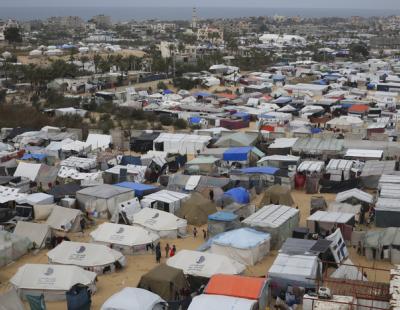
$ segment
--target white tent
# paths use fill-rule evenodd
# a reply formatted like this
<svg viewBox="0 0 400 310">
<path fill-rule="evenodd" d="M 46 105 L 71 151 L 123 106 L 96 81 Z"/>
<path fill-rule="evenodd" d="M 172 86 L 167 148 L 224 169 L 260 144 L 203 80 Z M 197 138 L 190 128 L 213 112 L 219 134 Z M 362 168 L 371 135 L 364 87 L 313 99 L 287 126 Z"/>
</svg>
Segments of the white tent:
<svg viewBox="0 0 400 310">
<path fill-rule="evenodd" d="M 355 217 L 354 213 L 329 212 L 325 211 L 317 211 L 307 218 L 307 226 L 310 230 L 311 233 L 317 233 L 317 225 L 320 231 L 330 231 L 335 225 L 340 224 L 351 224 Z"/>
<path fill-rule="evenodd" d="M 88 285 L 92 292 L 96 291 L 95 281 L 97 275 L 93 272 L 87 271 L 79 267 L 66 265 L 31 264 L 25 264 L 24 266 L 20 267 L 15 275 L 10 280 L 11 284 L 16 288 L 19 295 L 24 298 L 27 295 L 40 296 L 42 293 L 47 301 L 65 300 L 66 296 L 65 293 L 73 286 L 77 284 Z"/>
<path fill-rule="evenodd" d="M 190 197 L 190 195 L 178 192 L 167 190 L 163 190 L 144 196 L 140 203 L 144 207 L 148 207 L 165 210 L 165 212 L 167 209 L 170 213 L 175 214 L 180 208 L 181 201 Z"/>
<path fill-rule="evenodd" d="M 195 155 L 199 151 L 203 151 L 211 139 L 211 137 L 202 135 L 177 134 L 172 133 L 161 133 L 154 141 L 154 148 L 156 151 L 156 144 L 163 144 L 163 151 L 171 153 L 190 154 Z"/>
<path fill-rule="evenodd" d="M 241 228 L 225 232 L 213 237 L 210 251 L 212 253 L 224 255 L 245 265 L 254 265 L 265 257 L 269 253 L 270 247 L 270 234 L 261 232 L 248 228 Z"/>
<path fill-rule="evenodd" d="M 181 250 L 174 256 L 166 260 L 166 264 L 171 267 L 177 268 L 182 270 L 184 274 L 194 276 L 210 278 L 212 276 L 216 274 L 240 274 L 245 270 L 246 266 L 238 262 L 223 255 L 187 250 Z"/>
<path fill-rule="evenodd" d="M 115 212 L 119 203 L 130 200 L 134 198 L 134 194 L 133 190 L 119 186 L 115 186 L 107 184 L 103 184 L 98 186 L 88 187 L 76 192 L 76 197 L 78 202 L 80 206 L 89 212 L 93 213 L 97 213 L 99 217 L 103 218 L 107 218 L 109 214 L 113 215 Z"/>
<path fill-rule="evenodd" d="M 95 150 L 100 149 L 104 149 L 102 150 L 109 148 L 110 144 L 112 143 L 112 139 L 111 135 L 95 134 L 89 134 L 86 141 L 87 144 L 91 145 L 92 149 Z"/>
<path fill-rule="evenodd" d="M 52 229 L 65 231 L 68 232 L 75 232 L 80 231 L 81 227 L 80 226 L 80 222 L 82 213 L 80 210 L 61 207 L 61 206 L 54 205 L 51 213 L 46 222 Z"/>
<path fill-rule="evenodd" d="M 356 188 L 354 188 L 349 190 L 337 193 L 335 200 L 337 202 L 344 202 L 352 199 L 369 204 L 373 203 L 374 199 L 373 195 L 363 191 Z"/>
<path fill-rule="evenodd" d="M 165 302 L 161 297 L 147 290 L 139 288 L 125 287 L 125 288 L 108 298 L 102 306 L 100 310 L 160 310 L 164 309 L 163 305 Z"/>
<path fill-rule="evenodd" d="M 124 225 L 109 223 L 103 223 L 90 233 L 93 242 L 102 244 L 107 245 L 112 245 L 113 249 L 120 251 L 125 254 L 134 254 L 146 251 L 146 245 L 154 242 L 158 240 L 159 236 L 153 232 L 148 231 L 141 227 Z"/>
<path fill-rule="evenodd" d="M 168 212 L 153 209 L 149 208 L 144 208 L 139 212 L 134 215 L 133 224 L 139 225 L 155 232 L 162 238 L 177 238 L 178 233 L 186 234 L 187 225 L 187 221 L 183 219 L 179 218 L 172 214 Z"/>
<path fill-rule="evenodd" d="M 23 194 L 19 193 L 20 189 L 16 188 L 6 187 L 4 186 L 0 186 L 0 204 L 3 204 L 12 201 L 16 201 L 14 200 L 20 199 L 26 196 L 26 194 Z"/>
<path fill-rule="evenodd" d="M 17 204 L 28 204 L 32 206 L 37 205 L 45 205 L 52 204 L 54 201 L 54 197 L 51 195 L 44 193 L 38 192 L 40 193 L 35 193 L 27 195 L 24 197 L 16 200 Z"/>
<path fill-rule="evenodd" d="M 115 271 L 115 263 L 118 262 L 121 266 L 125 266 L 126 260 L 122 253 L 103 245 L 98 244 L 77 242 L 68 241 L 64 241 L 48 252 L 47 255 L 50 263 L 52 264 L 73 265 L 84 268 L 88 268 L 98 274 L 102 274 L 104 270 Z"/>
<path fill-rule="evenodd" d="M 35 181 L 39 173 L 41 166 L 41 164 L 28 163 L 26 162 L 20 161 L 22 162 L 19 162 L 18 166 L 14 174 L 14 176 L 27 178 L 31 181 Z"/>
<path fill-rule="evenodd" d="M 51 231 L 50 227 L 46 224 L 37 223 L 22 221 L 18 221 L 16 226 L 14 230 L 14 234 L 21 237 L 25 237 L 29 239 L 33 243 L 36 248 L 43 248 L 46 244 L 46 240 L 51 237 Z"/>
<path fill-rule="evenodd" d="M 203 309 L 212 310 L 250 310 L 254 309 L 256 302 L 255 300 L 246 299 L 227 296 L 217 295 L 210 295 L 202 294 L 194 297 L 188 309 L 189 310 L 205 310 Z"/>
</svg>

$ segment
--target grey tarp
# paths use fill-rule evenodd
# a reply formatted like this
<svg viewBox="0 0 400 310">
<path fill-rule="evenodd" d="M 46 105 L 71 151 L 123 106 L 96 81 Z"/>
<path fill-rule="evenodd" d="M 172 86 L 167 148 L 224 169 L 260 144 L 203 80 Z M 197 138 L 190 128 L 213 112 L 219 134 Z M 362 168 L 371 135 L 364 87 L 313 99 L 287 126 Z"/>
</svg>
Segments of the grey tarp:
<svg viewBox="0 0 400 310">
<path fill-rule="evenodd" d="M 25 309 L 15 289 L 13 289 L 9 291 L 0 295 L 0 310 L 25 310 Z"/>
<path fill-rule="evenodd" d="M 204 196 L 197 192 L 193 192 L 190 198 L 181 202 L 181 208 L 177 211 L 176 216 L 183 218 L 187 220 L 188 224 L 198 226 L 206 224 L 208 220 L 208 215 L 215 213 L 217 210 L 215 204 L 210 200 L 205 198 Z"/>
<path fill-rule="evenodd" d="M 19 236 L 5 231 L 0 231 L 0 267 L 6 265 L 19 258 L 28 252 L 29 249 L 31 249 L 32 245 L 31 241 L 28 238 Z"/>
</svg>

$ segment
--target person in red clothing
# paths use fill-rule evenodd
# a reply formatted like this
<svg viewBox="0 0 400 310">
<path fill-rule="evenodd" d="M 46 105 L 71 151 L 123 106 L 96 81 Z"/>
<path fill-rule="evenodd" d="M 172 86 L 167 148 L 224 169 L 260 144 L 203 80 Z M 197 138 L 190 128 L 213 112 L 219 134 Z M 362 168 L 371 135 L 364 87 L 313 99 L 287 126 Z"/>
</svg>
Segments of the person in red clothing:
<svg viewBox="0 0 400 310">
<path fill-rule="evenodd" d="M 173 257 L 175 255 L 176 251 L 176 247 L 174 244 L 172 248 L 171 247 L 170 255 L 168 256 Z"/>
</svg>

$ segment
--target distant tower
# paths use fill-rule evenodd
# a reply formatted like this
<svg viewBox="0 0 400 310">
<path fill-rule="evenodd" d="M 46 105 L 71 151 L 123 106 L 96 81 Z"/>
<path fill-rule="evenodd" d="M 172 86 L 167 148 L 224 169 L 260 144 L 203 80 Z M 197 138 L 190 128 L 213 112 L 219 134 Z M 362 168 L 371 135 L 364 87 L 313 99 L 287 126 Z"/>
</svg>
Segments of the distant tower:
<svg viewBox="0 0 400 310">
<path fill-rule="evenodd" d="M 195 7 L 193 7 L 192 14 L 192 23 L 191 27 L 194 29 L 198 28 L 197 27 L 197 11 Z"/>
</svg>

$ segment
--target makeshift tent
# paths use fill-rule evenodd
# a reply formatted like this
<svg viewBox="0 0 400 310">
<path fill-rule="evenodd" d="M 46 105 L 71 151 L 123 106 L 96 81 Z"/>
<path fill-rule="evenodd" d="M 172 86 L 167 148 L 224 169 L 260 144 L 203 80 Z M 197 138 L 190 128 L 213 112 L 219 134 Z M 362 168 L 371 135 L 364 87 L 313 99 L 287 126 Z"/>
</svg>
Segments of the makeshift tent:
<svg viewBox="0 0 400 310">
<path fill-rule="evenodd" d="M 253 310 L 256 304 L 256 301 L 247 299 L 227 296 L 213 295 L 206 295 L 202 294 L 194 297 L 188 309 L 189 310 L 205 310 L 203 309 L 212 310 Z"/>
<path fill-rule="evenodd" d="M 86 143 L 90 145 L 91 146 L 93 150 L 102 149 L 104 150 L 110 147 L 110 145 L 112 142 L 112 137 L 111 135 L 95 134 L 89 134 L 87 138 Z"/>
<path fill-rule="evenodd" d="M 12 289 L 4 293 L 0 294 L 0 310 L 25 310 L 25 308 L 15 289 Z"/>
<path fill-rule="evenodd" d="M 241 161 L 245 162 L 249 161 L 249 155 L 253 148 L 254 147 L 249 146 L 246 146 L 242 147 L 236 147 L 227 149 L 223 154 L 223 160 L 226 161 L 237 162 Z"/>
<path fill-rule="evenodd" d="M 189 161 L 185 164 L 186 166 L 186 170 L 189 171 L 197 171 L 203 174 L 211 174 L 211 173 L 216 171 L 216 165 L 219 160 L 220 159 L 212 156 L 199 156 Z"/>
<path fill-rule="evenodd" d="M 185 218 L 190 225 L 194 225 L 198 226 L 206 224 L 208 219 L 209 215 L 217 212 L 216 206 L 213 202 L 206 198 L 201 194 L 197 192 L 193 192 L 189 199 L 183 201 L 180 208 L 176 214 L 179 218 Z"/>
<path fill-rule="evenodd" d="M 159 191 L 160 189 L 156 186 L 146 184 L 131 182 L 121 182 L 123 183 L 118 183 L 114 185 L 130 189 L 134 191 L 134 196 L 139 198 L 143 198 L 143 196 Z"/>
<path fill-rule="evenodd" d="M 349 180 L 351 176 L 351 172 L 354 171 L 353 168 L 356 164 L 355 161 L 351 160 L 335 159 L 331 159 L 326 167 L 326 173 L 330 175 L 329 177 L 330 181 L 338 181 Z"/>
<path fill-rule="evenodd" d="M 47 255 L 50 264 L 73 265 L 87 269 L 100 274 L 104 273 L 104 270 L 110 271 L 114 271 L 116 262 L 118 262 L 121 266 L 125 266 L 125 257 L 119 252 L 103 245 L 97 244 L 77 242 L 68 241 L 64 241 L 48 252 Z"/>
<path fill-rule="evenodd" d="M 398 198 L 386 198 L 378 197 L 375 207 L 375 223 L 377 227 L 400 227 L 400 207 Z"/>
<path fill-rule="evenodd" d="M 231 230 L 240 227 L 239 216 L 231 212 L 220 211 L 215 213 L 208 216 L 208 234 L 209 236 L 213 236 L 223 232 Z"/>
<path fill-rule="evenodd" d="M 228 198 L 235 202 L 242 204 L 246 204 L 250 202 L 250 197 L 249 193 L 245 188 L 241 187 L 237 187 L 229 190 L 224 193 L 223 198 Z"/>
<path fill-rule="evenodd" d="M 286 187 L 276 184 L 268 188 L 264 193 L 260 203 L 261 206 L 266 205 L 272 204 L 279 205 L 293 206 L 294 205 L 294 201 L 292 197 L 290 189 Z"/>
<path fill-rule="evenodd" d="M 254 135 L 248 134 L 241 132 L 236 132 L 238 133 L 229 134 L 222 136 L 214 145 L 217 147 L 247 147 L 255 144 L 258 137 L 258 135 Z"/>
<path fill-rule="evenodd" d="M 47 241 L 51 236 L 51 232 L 50 227 L 46 224 L 37 223 L 22 221 L 18 221 L 16 226 L 14 230 L 14 234 L 21 237 L 26 237 L 31 241 L 34 248 L 41 248 L 45 247 Z"/>
<path fill-rule="evenodd" d="M 19 204 L 27 204 L 32 206 L 37 205 L 46 205 L 54 203 L 54 197 L 48 194 L 42 193 L 34 193 L 25 196 L 22 198 L 17 199 L 16 202 Z"/>
<path fill-rule="evenodd" d="M 180 134 L 168 133 L 161 133 L 154 141 L 154 150 L 159 150 L 164 151 L 169 153 L 190 154 L 195 155 L 199 151 L 203 151 L 206 147 L 211 139 L 212 138 L 208 136 L 198 135 Z"/>
<path fill-rule="evenodd" d="M 243 225 L 254 228 L 257 230 L 270 233 L 271 239 L 271 249 L 279 249 L 284 241 L 291 236 L 294 228 L 298 227 L 299 223 L 300 213 L 297 209 L 281 205 L 267 205 L 262 208 L 241 222 Z"/>
<path fill-rule="evenodd" d="M 75 285 L 78 284 L 89 286 L 92 292 L 96 292 L 95 280 L 96 282 L 96 273 L 85 270 L 79 267 L 66 265 L 29 264 L 25 264 L 24 266 L 20 267 L 15 275 L 10 280 L 11 284 L 16 288 L 18 293 L 22 298 L 26 298 L 27 295 L 39 296 L 43 293 L 46 301 L 54 301 L 65 300 L 66 296 L 65 293 Z"/>
<path fill-rule="evenodd" d="M 270 234 L 257 231 L 250 228 L 241 228 L 218 234 L 212 238 L 210 252 L 212 253 L 224 255 L 241 263 L 247 266 L 250 265 L 252 266 L 263 259 L 270 251 Z"/>
<path fill-rule="evenodd" d="M 30 240 L 26 237 L 15 235 L 17 234 L 10 233 L 6 231 L 0 231 L 0 267 L 4 266 L 8 264 L 26 254 L 28 250 L 32 248 L 32 244 Z"/>
<path fill-rule="evenodd" d="M 182 270 L 184 274 L 196 277 L 210 278 L 212 275 L 219 274 L 240 274 L 245 270 L 246 266 L 238 262 L 223 255 L 211 253 L 186 250 L 177 251 L 177 254 L 170 258 L 168 258 L 166 264 L 171 267 L 177 268 Z"/>
<path fill-rule="evenodd" d="M 158 132 L 142 132 L 140 136 L 136 137 L 133 137 L 130 142 L 130 149 L 138 153 L 145 153 L 153 149 L 153 144 L 154 140 L 161 134 Z"/>
<path fill-rule="evenodd" d="M 75 197 L 76 193 L 77 192 L 83 188 L 78 184 L 74 183 L 69 183 L 67 184 L 62 184 L 53 186 L 52 188 L 47 191 L 47 194 L 53 196 L 55 201 L 58 201 L 63 198 L 68 196 L 69 197 Z"/>
<path fill-rule="evenodd" d="M 172 301 L 179 300 L 180 293 L 184 290 L 189 290 L 189 285 L 181 269 L 174 268 L 164 264 L 162 264 L 157 266 L 142 276 L 139 282 L 138 287 L 152 292 L 158 295 L 163 299 L 167 301 Z"/>
<path fill-rule="evenodd" d="M 337 193 L 335 200 L 337 202 L 347 202 L 353 204 L 358 204 L 360 203 L 370 205 L 368 204 L 372 204 L 374 199 L 373 195 L 355 188 L 346 191 Z"/>
<path fill-rule="evenodd" d="M 211 295 L 220 295 L 246 299 L 258 301 L 259 306 L 258 309 L 265 309 L 267 305 L 268 299 L 268 290 L 269 286 L 265 278 L 252 277 L 248 277 L 236 275 L 227 275 L 219 274 L 211 277 L 207 285 L 204 290 L 204 294 Z"/>
<path fill-rule="evenodd" d="M 111 297 L 107 299 L 101 307 L 101 310 L 162 310 L 165 302 L 161 297 L 154 293 L 144 289 L 139 288 L 125 287 L 120 291 L 112 295 Z"/>
<path fill-rule="evenodd" d="M 355 213 L 342 213 L 336 212 L 318 211 L 313 214 L 307 218 L 307 226 L 310 230 L 311 233 L 329 234 L 332 229 L 337 226 L 340 227 L 346 240 L 350 240 L 352 228 L 355 224 Z"/>
<path fill-rule="evenodd" d="M 157 192 L 150 194 L 144 197 L 141 201 L 141 205 L 144 207 L 148 207 L 153 208 L 174 214 L 180 209 L 182 201 L 190 197 L 188 194 L 172 191 L 166 190 L 162 190 Z"/>
<path fill-rule="evenodd" d="M 49 205 L 34 205 L 33 208 L 34 219 L 37 221 L 43 220 L 47 220 L 51 213 L 52 213 L 54 205 L 56 204 L 51 204 Z"/>
<path fill-rule="evenodd" d="M 151 244 L 159 240 L 159 236 L 152 232 L 148 231 L 141 227 L 124 225 L 109 223 L 101 223 L 95 230 L 90 233 L 93 242 L 109 246 L 116 250 L 120 251 L 125 254 L 131 254 L 129 255 L 144 253 L 148 250 L 147 245 Z"/>
<path fill-rule="evenodd" d="M 317 256 L 309 255 L 290 255 L 283 253 L 279 253 L 269 270 L 267 274 L 268 278 L 269 278 L 273 296 L 279 296 L 280 291 L 282 290 L 286 291 L 288 286 L 297 287 L 303 287 L 307 289 L 311 288 L 311 289 L 315 288 L 322 271 L 320 262 Z"/>
<path fill-rule="evenodd" d="M 24 162 L 19 162 L 18 166 L 13 176 L 26 178 L 31 181 L 35 181 L 39 174 L 40 168 L 41 168 L 41 164 L 37 164 Z"/>
<path fill-rule="evenodd" d="M 97 215 L 102 218 L 107 218 L 109 214 L 113 215 L 116 210 L 118 204 L 131 199 L 134 198 L 134 193 L 131 189 L 105 184 L 101 185 L 90 187 L 85 188 L 77 192 L 76 195 L 77 200 L 82 209 Z"/>
<path fill-rule="evenodd" d="M 186 234 L 187 225 L 187 221 L 183 219 L 177 217 L 171 213 L 149 208 L 144 208 L 133 216 L 133 224 L 141 226 L 154 232 L 158 234 L 162 238 L 177 238 L 179 234 Z"/>
<path fill-rule="evenodd" d="M 82 214 L 80 210 L 61 207 L 56 205 L 54 205 L 51 213 L 46 222 L 52 229 L 59 230 L 67 232 L 76 232 L 81 230 L 80 222 Z"/>
<path fill-rule="evenodd" d="M 373 189 L 378 187 L 379 180 L 382 175 L 386 175 L 391 174 L 395 171 L 396 161 L 383 161 L 370 160 L 366 161 L 361 173 L 361 180 L 363 185 L 368 188 Z"/>
</svg>

